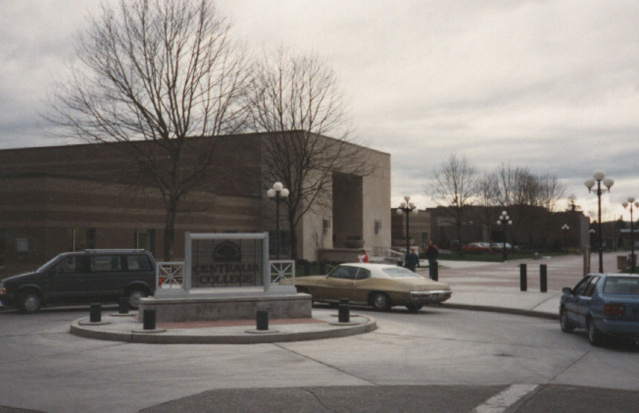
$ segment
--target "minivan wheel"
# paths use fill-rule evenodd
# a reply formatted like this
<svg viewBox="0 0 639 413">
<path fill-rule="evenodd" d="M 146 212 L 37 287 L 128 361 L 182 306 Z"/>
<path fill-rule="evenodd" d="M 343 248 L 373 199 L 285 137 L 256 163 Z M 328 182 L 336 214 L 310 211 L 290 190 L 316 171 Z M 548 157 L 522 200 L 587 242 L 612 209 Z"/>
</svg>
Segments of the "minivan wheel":
<svg viewBox="0 0 639 413">
<path fill-rule="evenodd" d="M 146 297 L 150 294 L 144 289 L 140 287 L 136 287 L 132 289 L 131 289 L 128 294 L 129 304 L 130 307 L 136 309 L 139 307 L 141 298 Z"/>
<path fill-rule="evenodd" d="M 20 300 L 18 304 L 19 309 L 24 313 L 34 313 L 40 310 L 42 302 L 40 295 L 36 292 L 32 290 L 28 290 L 20 295 Z"/>
</svg>

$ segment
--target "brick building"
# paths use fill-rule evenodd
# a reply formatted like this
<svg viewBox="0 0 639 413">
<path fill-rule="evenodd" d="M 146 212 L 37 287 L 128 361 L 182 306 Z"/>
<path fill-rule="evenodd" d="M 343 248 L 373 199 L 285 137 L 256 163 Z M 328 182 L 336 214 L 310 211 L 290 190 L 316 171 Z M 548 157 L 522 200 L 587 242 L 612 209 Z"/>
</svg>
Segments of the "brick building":
<svg viewBox="0 0 639 413">
<path fill-rule="evenodd" d="M 140 180 L 131 160 L 123 154 L 123 143 L 111 143 L 0 150 L 0 277 L 35 268 L 61 252 L 91 248 L 145 248 L 161 259 L 164 255 L 163 246 L 165 210 L 160 193 Z M 270 134 L 247 134 L 190 139 L 191 156 L 196 156 L 199 142 L 215 139 L 214 161 L 205 179 L 185 197 L 176 219 L 176 232 L 173 259 L 180 259 L 183 255 L 184 232 L 269 232 L 272 246 L 275 238 L 275 208 L 265 192 L 273 183 L 263 181 L 263 150 Z M 382 250 L 390 246 L 390 155 L 361 146 L 357 151 L 370 162 L 372 172 L 361 177 L 334 170 L 332 186 L 327 192 L 330 205 L 310 210 L 304 217 L 298 229 L 298 257 L 316 261 L 320 253 L 329 256 L 337 251 L 350 253 L 345 241 L 350 238 L 360 238 L 367 248 Z M 288 232 L 285 215 L 281 213 L 281 238 L 286 241 Z M 148 145 L 148 150 L 153 150 L 150 142 L 137 142 L 130 145 Z M 189 168 L 188 158 L 181 168 Z"/>
</svg>

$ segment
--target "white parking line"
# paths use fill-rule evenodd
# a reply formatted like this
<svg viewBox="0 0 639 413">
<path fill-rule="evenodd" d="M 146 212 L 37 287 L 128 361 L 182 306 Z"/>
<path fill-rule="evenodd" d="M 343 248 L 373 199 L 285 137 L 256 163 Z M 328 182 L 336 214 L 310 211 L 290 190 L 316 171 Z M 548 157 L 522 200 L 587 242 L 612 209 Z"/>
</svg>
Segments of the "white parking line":
<svg viewBox="0 0 639 413">
<path fill-rule="evenodd" d="M 515 384 L 498 394 L 492 397 L 472 411 L 475 413 L 499 413 L 504 412 L 507 408 L 511 406 L 528 394 L 535 390 L 539 385 Z"/>
</svg>

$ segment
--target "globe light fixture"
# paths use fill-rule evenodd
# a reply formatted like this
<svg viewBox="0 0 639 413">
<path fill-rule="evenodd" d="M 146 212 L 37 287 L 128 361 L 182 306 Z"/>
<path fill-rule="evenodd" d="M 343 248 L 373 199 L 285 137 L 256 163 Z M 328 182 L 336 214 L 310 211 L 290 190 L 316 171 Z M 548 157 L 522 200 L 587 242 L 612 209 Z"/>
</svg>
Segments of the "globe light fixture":
<svg viewBox="0 0 639 413">
<path fill-rule="evenodd" d="M 512 221 L 509 216 L 507 212 L 504 209 L 498 218 L 497 223 L 499 225 L 503 225 L 504 227 L 504 233 L 503 254 L 503 261 L 507 261 L 507 225 L 512 225 Z"/>
<path fill-rule="evenodd" d="M 639 201 L 635 202 L 635 197 L 628 197 L 627 202 L 623 202 L 622 205 L 624 208 L 628 207 L 630 211 L 630 224 L 631 244 L 631 248 L 630 263 L 631 273 L 634 273 L 636 268 L 636 261 L 634 249 L 634 232 L 633 209 L 633 205 L 635 208 L 639 208 Z"/>
<path fill-rule="evenodd" d="M 603 274 L 603 241 L 601 215 L 601 194 L 606 191 L 610 192 L 611 187 L 615 184 L 613 180 L 605 177 L 605 173 L 602 171 L 595 171 L 593 175 L 593 179 L 586 180 L 584 184 L 588 188 L 589 192 L 596 192 L 598 199 L 598 219 L 599 241 L 599 272 Z M 602 191 L 601 184 L 603 182 L 605 188 Z M 596 183 L 596 190 L 593 189 Z"/>
<path fill-rule="evenodd" d="M 280 203 L 283 198 L 287 198 L 289 194 L 289 190 L 283 186 L 282 182 L 277 182 L 273 184 L 272 188 L 268 189 L 267 194 L 268 197 L 275 200 L 276 204 L 276 259 L 279 260 L 280 258 Z"/>
<path fill-rule="evenodd" d="M 400 205 L 397 210 L 397 215 L 406 215 L 406 256 L 408 256 L 410 252 L 410 247 L 409 224 L 409 214 L 415 214 L 418 212 L 416 207 L 414 203 L 410 201 L 410 196 L 404 196 L 404 202 L 400 203 Z"/>
</svg>

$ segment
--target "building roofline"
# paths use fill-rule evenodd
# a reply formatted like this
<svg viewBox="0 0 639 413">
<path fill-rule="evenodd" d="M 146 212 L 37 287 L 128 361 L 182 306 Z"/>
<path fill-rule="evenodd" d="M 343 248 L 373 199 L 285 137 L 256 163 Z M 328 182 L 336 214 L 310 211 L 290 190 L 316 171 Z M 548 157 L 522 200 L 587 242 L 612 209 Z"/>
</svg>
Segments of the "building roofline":
<svg viewBox="0 0 639 413">
<path fill-rule="evenodd" d="M 61 145 L 51 145 L 32 147 L 12 148 L 0 149 L 0 153 L 19 152 L 32 152 L 46 150 L 69 148 L 77 148 L 94 146 L 99 145 L 112 145 L 139 142 L 151 142 L 146 140 L 138 140 L 136 141 L 125 141 L 86 143 L 76 143 Z M 189 137 L 188 139 L 228 138 L 233 137 L 267 137 L 268 135 L 283 134 L 287 134 L 306 133 L 306 131 L 300 130 L 291 130 L 289 131 L 263 132 L 256 132 L 233 134 Z M 385 152 L 362 145 L 344 140 L 346 144 L 358 147 L 384 155 L 390 156 L 390 153 Z M 311 132 L 311 134 L 327 139 L 338 141 L 342 141 L 339 139 L 328 136 Z"/>
</svg>

